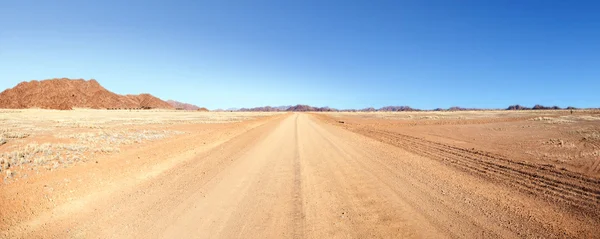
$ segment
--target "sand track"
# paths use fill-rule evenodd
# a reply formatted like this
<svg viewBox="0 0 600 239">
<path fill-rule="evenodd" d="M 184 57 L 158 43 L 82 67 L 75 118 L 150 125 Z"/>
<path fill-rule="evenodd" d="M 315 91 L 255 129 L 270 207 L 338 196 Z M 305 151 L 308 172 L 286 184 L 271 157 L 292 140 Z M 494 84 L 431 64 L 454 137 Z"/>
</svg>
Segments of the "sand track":
<svg viewBox="0 0 600 239">
<path fill-rule="evenodd" d="M 411 152 L 433 159 L 437 159 L 468 172 L 514 187 L 535 195 L 566 204 L 575 208 L 597 216 L 600 211 L 600 179 L 587 176 L 567 171 L 561 171 L 550 165 L 536 165 L 531 163 L 515 161 L 487 152 L 453 146 L 427 140 L 412 136 L 382 131 L 371 131 L 366 134 L 393 144 Z"/>
<path fill-rule="evenodd" d="M 12 228 L 6 236 L 11 237 L 50 238 L 59 237 L 92 238 L 385 238 L 427 237 L 431 238 L 482 237 L 596 237 L 600 222 L 597 212 L 599 201 L 598 180 L 544 166 L 511 161 L 498 155 L 456 147 L 405 135 L 374 130 L 356 133 L 325 122 L 309 114 L 295 113 L 272 119 L 268 122 L 238 135 L 159 174 L 134 184 L 124 184 L 115 190 L 68 202 Z"/>
</svg>

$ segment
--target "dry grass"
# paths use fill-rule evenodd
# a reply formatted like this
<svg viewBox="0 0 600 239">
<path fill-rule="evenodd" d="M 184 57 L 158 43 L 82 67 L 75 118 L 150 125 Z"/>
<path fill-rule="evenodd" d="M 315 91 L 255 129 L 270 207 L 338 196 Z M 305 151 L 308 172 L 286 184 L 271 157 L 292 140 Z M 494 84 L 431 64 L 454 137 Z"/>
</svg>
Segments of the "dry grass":
<svg viewBox="0 0 600 239">
<path fill-rule="evenodd" d="M 589 115 L 597 112 L 586 110 L 578 110 L 576 114 L 570 115 L 570 111 L 564 110 L 523 111 L 489 110 L 491 111 L 428 111 L 412 112 L 408 111 L 404 112 L 322 112 L 322 114 L 327 114 L 336 117 L 347 117 L 370 118 L 394 120 L 453 120 L 476 119 L 505 118 L 515 118 L 532 117 L 532 121 L 537 121 L 554 124 L 568 123 L 578 121 L 600 121 L 600 117 L 596 115 Z"/>
<path fill-rule="evenodd" d="M 41 169 L 51 170 L 90 160 L 97 160 L 103 155 L 120 152 L 122 146 L 160 140 L 185 133 L 177 130 L 169 129 L 169 127 L 184 124 L 215 124 L 237 122 L 272 115 L 277 113 L 245 112 L 217 112 L 155 111 L 113 111 L 80 109 L 68 111 L 30 109 L 28 110 L 0 110 L 0 172 L 4 173 L 6 178 L 13 177 L 23 170 L 30 170 L 37 171 Z"/>
<path fill-rule="evenodd" d="M 430 111 L 412 112 L 406 111 L 408 112 L 327 112 L 322 114 L 328 114 L 333 116 L 348 117 L 373 118 L 395 120 L 436 120 L 459 119 L 470 119 L 493 118 L 497 118 L 524 117 L 532 114 L 532 112 L 522 111 Z M 546 111 L 542 112 L 535 112 L 538 114 L 549 115 L 553 112 L 550 111 Z"/>
<path fill-rule="evenodd" d="M 172 131 L 164 130 L 160 131 L 154 130 L 129 131 L 123 130 L 113 130 L 109 131 L 89 132 L 79 133 L 61 134 L 55 135 L 59 138 L 75 139 L 78 143 L 88 145 L 120 145 L 125 144 L 140 143 L 145 141 L 162 139 L 172 135 L 183 134 L 183 132 L 177 131 Z"/>
<path fill-rule="evenodd" d="M 579 128 L 581 129 L 574 130 L 569 132 L 569 133 L 580 136 L 583 141 L 593 141 L 600 142 L 600 130 L 592 128 Z"/>
<path fill-rule="evenodd" d="M 576 121 L 562 117 L 536 117 L 530 120 L 535 121 L 540 121 L 551 124 L 559 124 L 572 123 L 576 122 Z"/>
<path fill-rule="evenodd" d="M 0 129 L 0 137 L 7 139 L 22 139 L 28 137 L 30 134 L 22 132 L 15 132 L 10 129 L 6 128 L 2 128 L 4 129 Z"/>
</svg>

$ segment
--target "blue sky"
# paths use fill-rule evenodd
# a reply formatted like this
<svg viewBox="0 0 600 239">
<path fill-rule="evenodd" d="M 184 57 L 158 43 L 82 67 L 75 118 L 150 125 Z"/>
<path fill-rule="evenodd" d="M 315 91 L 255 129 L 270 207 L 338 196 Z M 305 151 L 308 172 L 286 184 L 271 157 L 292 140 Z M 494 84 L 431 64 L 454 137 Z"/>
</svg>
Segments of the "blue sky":
<svg viewBox="0 0 600 239">
<path fill-rule="evenodd" d="M 60 77 L 96 79 L 106 88 L 119 94 L 148 92 L 163 99 L 173 99 L 211 108 L 250 107 L 255 106 L 305 104 L 343 108 L 361 108 L 370 106 L 403 105 L 426 109 L 455 106 L 490 108 L 503 108 L 511 104 L 599 107 L 600 101 L 600 2 L 594 1 L 283 1 L 71 1 L 47 1 L 5 0 L 0 3 L 0 89 L 10 88 L 22 81 Z"/>
</svg>

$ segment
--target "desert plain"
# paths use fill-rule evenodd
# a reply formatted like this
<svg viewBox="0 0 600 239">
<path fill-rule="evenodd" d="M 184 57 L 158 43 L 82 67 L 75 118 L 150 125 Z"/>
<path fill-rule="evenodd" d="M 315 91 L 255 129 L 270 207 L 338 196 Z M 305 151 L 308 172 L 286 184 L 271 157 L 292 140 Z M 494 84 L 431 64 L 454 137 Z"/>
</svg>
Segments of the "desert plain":
<svg viewBox="0 0 600 239">
<path fill-rule="evenodd" d="M 560 237 L 599 238 L 600 232 L 600 110 L 463 111 L 451 112 L 212 112 L 165 110 L 106 110 L 76 109 L 67 111 L 32 109 L 0 110 L 0 238 L 359 238 L 428 238 L 501 237 L 505 238 Z"/>
</svg>

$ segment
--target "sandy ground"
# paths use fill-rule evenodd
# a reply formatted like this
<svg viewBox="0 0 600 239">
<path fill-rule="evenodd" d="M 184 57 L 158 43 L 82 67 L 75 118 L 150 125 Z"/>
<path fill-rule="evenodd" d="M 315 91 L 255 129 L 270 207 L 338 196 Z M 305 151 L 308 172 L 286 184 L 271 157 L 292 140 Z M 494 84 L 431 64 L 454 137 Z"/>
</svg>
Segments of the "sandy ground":
<svg viewBox="0 0 600 239">
<path fill-rule="evenodd" d="M 484 153 L 493 153 L 509 158 L 514 161 L 524 161 L 568 170 L 595 177 L 600 177 L 600 111 L 587 111 L 581 110 L 572 112 L 562 111 L 490 111 L 474 112 L 410 112 L 388 113 L 333 113 L 327 115 L 335 119 L 345 121 L 344 128 L 370 136 L 375 136 L 375 131 L 388 133 L 399 137 L 404 136 L 410 136 L 467 149 L 484 151 Z"/>
<path fill-rule="evenodd" d="M 513 127 L 529 124 L 555 125 L 543 117 L 557 118 L 563 116 L 511 115 L 388 115 L 288 113 L 247 118 L 236 122 L 213 124 L 177 124 L 156 127 L 185 133 L 123 147 L 120 151 L 53 171 L 42 171 L 34 176 L 12 180 L 0 186 L 1 228 L 3 237 L 50 238 L 62 237 L 85 238 L 354 238 L 537 237 L 599 237 L 600 181 L 594 171 L 577 168 L 578 163 L 556 162 L 543 158 L 524 161 L 502 151 L 509 143 L 495 149 L 491 143 L 480 138 L 503 137 Z M 467 129 L 453 130 L 467 125 L 492 127 L 505 124 L 504 134 L 487 136 L 487 131 L 479 132 L 479 138 L 469 138 L 478 134 Z M 581 120 L 580 130 L 587 132 L 595 127 Z M 569 162 L 590 156 L 582 153 Z M 586 137 L 593 141 L 593 133 Z"/>
</svg>

